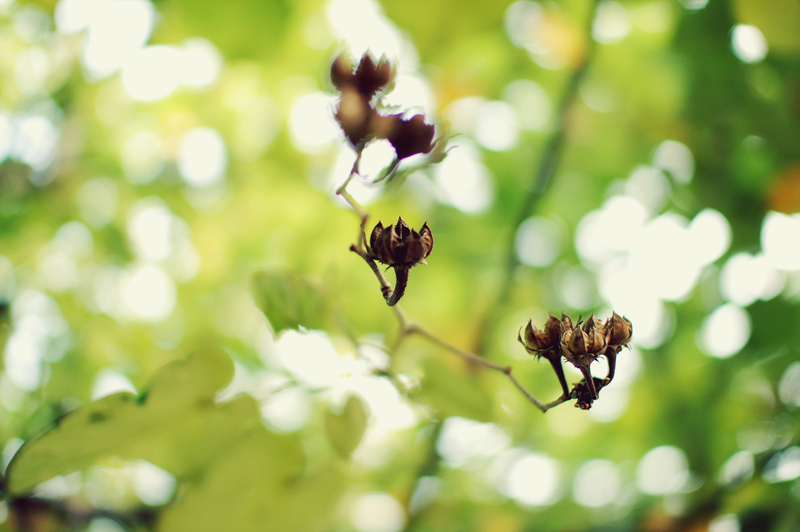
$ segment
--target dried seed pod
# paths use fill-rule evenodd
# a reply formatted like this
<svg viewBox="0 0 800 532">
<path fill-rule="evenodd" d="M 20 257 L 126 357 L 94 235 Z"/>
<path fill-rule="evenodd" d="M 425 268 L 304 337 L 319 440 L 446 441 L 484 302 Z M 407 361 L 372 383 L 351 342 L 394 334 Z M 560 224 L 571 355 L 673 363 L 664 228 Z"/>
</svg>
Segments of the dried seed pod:
<svg viewBox="0 0 800 532">
<path fill-rule="evenodd" d="M 555 317 L 551 315 L 546 323 L 543 330 L 539 330 L 530 319 L 524 330 L 524 337 L 521 329 L 519 340 L 530 353 L 540 356 L 544 355 L 544 352 L 558 347 L 561 331 L 560 324 L 562 323 Z"/>
<path fill-rule="evenodd" d="M 368 52 L 362 57 L 354 75 L 354 83 L 360 93 L 369 99 L 378 91 L 385 87 L 391 82 L 393 75 L 392 67 L 389 62 L 384 56 L 376 63 Z"/>
<path fill-rule="evenodd" d="M 595 361 L 600 353 L 590 351 L 588 348 L 593 346 L 592 342 L 594 341 L 579 325 L 562 334 L 561 345 L 561 350 L 563 357 L 581 371 L 595 399 L 597 397 L 589 367 L 591 363 Z"/>
<path fill-rule="evenodd" d="M 545 323 L 544 330 L 539 330 L 530 319 L 528 323 L 524 328 L 524 333 L 521 328 L 518 338 L 528 352 L 538 358 L 543 357 L 549 361 L 557 377 L 562 388 L 563 398 L 569 397 L 569 389 L 561 362 L 560 340 L 561 334 L 561 320 L 550 314 L 549 320 Z"/>
<path fill-rule="evenodd" d="M 433 249 L 433 237 L 430 229 L 425 222 L 419 232 L 412 229 L 399 217 L 397 223 L 384 228 L 381 222 L 377 223 L 372 232 L 367 250 L 368 257 L 394 268 L 396 276 L 396 282 L 394 291 L 383 292 L 389 306 L 394 306 L 400 299 L 404 293 L 407 283 L 409 269 L 417 264 L 426 264 L 425 259 Z"/>
<path fill-rule="evenodd" d="M 375 226 L 370 237 L 369 253 L 371 258 L 389 266 L 400 266 L 411 267 L 417 264 L 425 264 L 425 259 L 433 249 L 433 235 L 426 222 L 418 232 L 410 228 L 406 222 L 399 218 L 397 223 L 384 228 L 380 222 Z"/>
<path fill-rule="evenodd" d="M 362 56 L 355 70 L 350 60 L 342 52 L 333 62 L 331 68 L 331 80 L 334 86 L 341 91 L 349 88 L 356 91 L 369 101 L 378 91 L 386 87 L 391 81 L 394 75 L 392 66 L 384 56 L 377 63 L 369 52 Z"/>
<path fill-rule="evenodd" d="M 393 120 L 392 126 L 386 134 L 386 137 L 395 149 L 397 159 L 400 160 L 419 153 L 430 153 L 434 145 L 433 141 L 435 130 L 434 125 L 426 124 L 422 115 L 416 115 L 407 120 L 402 119 L 400 115 L 391 115 L 385 118 Z"/>
<path fill-rule="evenodd" d="M 372 124 L 377 118 L 377 113 L 369 104 L 366 98 L 356 90 L 349 86 L 343 86 L 338 108 L 335 117 L 350 143 L 355 147 L 365 142 L 372 133 Z"/>
<path fill-rule="evenodd" d="M 601 321 L 592 314 L 584 323 L 581 328 L 586 336 L 586 348 L 587 352 L 600 354 L 605 349 L 606 345 L 605 331 Z"/>
<path fill-rule="evenodd" d="M 604 327 L 609 345 L 622 346 L 627 345 L 631 338 L 632 334 L 632 324 L 627 318 L 621 317 L 614 312 L 613 312 L 611 317 L 607 319 Z"/>
<path fill-rule="evenodd" d="M 353 84 L 355 76 L 353 70 L 353 65 L 343 52 L 335 59 L 331 66 L 331 80 L 333 84 L 337 89 L 342 90 L 345 86 Z"/>
</svg>

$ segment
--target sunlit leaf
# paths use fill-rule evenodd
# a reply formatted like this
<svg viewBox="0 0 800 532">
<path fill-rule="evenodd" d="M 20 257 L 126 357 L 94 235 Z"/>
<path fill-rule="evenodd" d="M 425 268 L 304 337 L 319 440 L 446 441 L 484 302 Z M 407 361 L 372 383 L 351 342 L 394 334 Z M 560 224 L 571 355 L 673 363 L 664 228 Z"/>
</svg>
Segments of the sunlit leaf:
<svg viewBox="0 0 800 532">
<path fill-rule="evenodd" d="M 310 329 L 323 329 L 326 315 L 326 301 L 321 288 L 305 278 L 294 274 L 277 271 L 262 271 L 254 274 L 252 278 L 252 288 L 256 302 L 269 320 L 276 333 L 285 329 L 303 327 Z"/>
<path fill-rule="evenodd" d="M 155 375 L 148 391 L 138 397 L 128 393 L 117 393 L 77 409 L 60 420 L 56 428 L 26 443 L 18 452 L 9 466 L 7 474 L 7 487 L 12 494 L 28 493 L 38 484 L 55 476 L 84 469 L 103 458 L 114 456 L 126 459 L 145 459 L 180 477 L 191 476 L 229 446 L 231 441 L 260 427 L 256 402 L 246 396 L 222 405 L 214 404 L 214 394 L 229 382 L 233 374 L 233 366 L 227 354 L 217 350 L 208 350 L 193 354 L 187 360 L 168 363 Z"/>
</svg>

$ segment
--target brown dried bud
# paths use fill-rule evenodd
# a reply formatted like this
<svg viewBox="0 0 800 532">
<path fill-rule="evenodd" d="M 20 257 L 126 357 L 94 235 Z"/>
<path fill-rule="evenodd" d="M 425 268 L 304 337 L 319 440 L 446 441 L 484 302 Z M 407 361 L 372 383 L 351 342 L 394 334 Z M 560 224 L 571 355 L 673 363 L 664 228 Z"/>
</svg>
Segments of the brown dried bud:
<svg viewBox="0 0 800 532">
<path fill-rule="evenodd" d="M 430 153 L 434 146 L 433 141 L 435 130 L 434 126 L 425 123 L 423 115 L 416 115 L 407 120 L 403 120 L 400 115 L 391 115 L 385 118 L 394 120 L 393 127 L 386 133 L 386 137 L 395 149 L 396 155 L 398 160 L 420 153 Z"/>
<path fill-rule="evenodd" d="M 368 103 L 360 93 L 353 89 L 346 86 L 342 91 L 338 109 L 335 115 L 336 120 L 340 125 L 347 138 L 353 146 L 357 146 L 365 141 L 370 134 L 371 130 L 371 123 L 373 119 L 377 114 L 368 104 Z"/>
<path fill-rule="evenodd" d="M 564 333 L 561 340 L 562 350 L 565 358 L 572 363 L 577 366 L 582 362 L 584 358 L 590 356 L 590 353 L 587 349 L 587 344 L 589 340 L 585 332 L 579 327 L 576 327 Z"/>
<path fill-rule="evenodd" d="M 353 66 L 342 52 L 334 61 L 331 67 L 331 80 L 333 84 L 337 89 L 342 90 L 345 86 L 353 84 L 355 76 L 353 70 Z"/>
<path fill-rule="evenodd" d="M 600 353 L 591 351 L 589 348 L 594 346 L 594 334 L 590 337 L 579 325 L 568 331 L 562 334 L 561 345 L 561 350 L 563 357 L 581 371 L 594 397 L 596 398 L 596 392 L 593 386 L 593 378 L 591 374 L 589 365 L 597 359 Z"/>
<path fill-rule="evenodd" d="M 524 332 L 520 331 L 519 341 L 525 346 L 526 350 L 535 355 L 542 356 L 544 352 L 558 346 L 560 335 L 560 320 L 551 315 L 546 323 L 543 331 L 539 330 L 530 319 L 526 326 Z"/>
<path fill-rule="evenodd" d="M 369 99 L 378 91 L 385 87 L 391 82 L 393 75 L 392 67 L 386 58 L 382 57 L 377 64 L 368 52 L 362 57 L 354 76 L 354 83 L 360 93 Z"/>
<path fill-rule="evenodd" d="M 524 334 L 522 328 L 520 330 L 518 339 L 529 353 L 539 356 L 541 356 L 542 352 L 547 349 L 546 342 L 546 338 L 544 332 L 539 330 L 532 322 L 532 320 L 530 320 L 524 328 Z"/>
<path fill-rule="evenodd" d="M 562 311 L 562 319 L 560 323 L 561 335 L 573 328 L 573 323 L 570 317 L 566 315 Z"/>
<path fill-rule="evenodd" d="M 419 232 L 412 229 L 399 217 L 398 222 L 393 226 L 383 227 L 381 221 L 375 226 L 370 237 L 370 245 L 368 251 L 371 258 L 389 266 L 411 267 L 417 264 L 426 264 L 425 259 L 433 249 L 433 238 L 431 230 L 425 222 Z"/>
<path fill-rule="evenodd" d="M 614 312 L 613 311 L 612 317 L 607 320 L 604 327 L 605 328 L 606 340 L 609 345 L 614 346 L 626 346 L 632 337 L 632 324 L 627 318 L 621 317 Z"/>
<path fill-rule="evenodd" d="M 600 354 L 605 349 L 606 345 L 605 332 L 601 321 L 592 314 L 584 323 L 581 329 L 586 335 L 586 350 L 590 353 L 595 353 Z"/>
</svg>

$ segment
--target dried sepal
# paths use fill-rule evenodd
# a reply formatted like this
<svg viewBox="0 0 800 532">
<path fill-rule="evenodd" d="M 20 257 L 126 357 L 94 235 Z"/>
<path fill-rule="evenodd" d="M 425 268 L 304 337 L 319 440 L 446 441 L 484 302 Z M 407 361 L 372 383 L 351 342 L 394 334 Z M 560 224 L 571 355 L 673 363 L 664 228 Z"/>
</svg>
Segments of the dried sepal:
<svg viewBox="0 0 800 532">
<path fill-rule="evenodd" d="M 592 386 L 590 387 L 586 380 L 582 380 L 574 386 L 571 396 L 577 399 L 575 407 L 584 410 L 589 410 L 596 397 L 599 393 L 600 389 L 604 387 L 608 383 L 598 378 L 592 378 L 591 382 Z M 594 393 L 592 390 L 594 387 Z"/>
</svg>

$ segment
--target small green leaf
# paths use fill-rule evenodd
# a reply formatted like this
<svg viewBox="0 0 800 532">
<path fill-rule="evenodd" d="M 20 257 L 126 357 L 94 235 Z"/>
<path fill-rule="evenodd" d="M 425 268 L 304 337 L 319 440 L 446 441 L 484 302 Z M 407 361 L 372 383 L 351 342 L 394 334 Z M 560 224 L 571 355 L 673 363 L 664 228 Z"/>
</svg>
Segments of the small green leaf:
<svg viewBox="0 0 800 532">
<path fill-rule="evenodd" d="M 326 412 L 325 420 L 328 437 L 335 450 L 346 459 L 356 448 L 360 442 L 366 429 L 368 418 L 361 400 L 355 396 L 350 396 L 340 414 L 332 411 Z"/>
<path fill-rule="evenodd" d="M 291 328 L 296 329 L 301 326 L 311 329 L 324 329 L 327 305 L 322 288 L 316 284 L 303 277 L 289 273 L 276 271 L 262 271 L 254 274 L 252 280 L 252 291 L 257 304 L 267 317 L 276 333 L 282 330 Z"/>
</svg>

